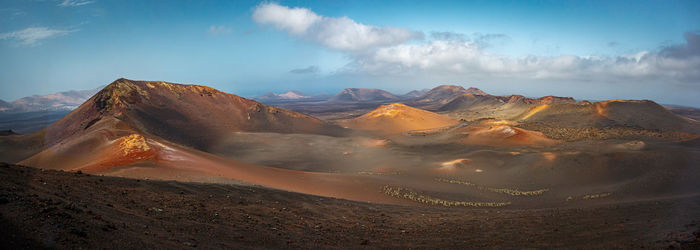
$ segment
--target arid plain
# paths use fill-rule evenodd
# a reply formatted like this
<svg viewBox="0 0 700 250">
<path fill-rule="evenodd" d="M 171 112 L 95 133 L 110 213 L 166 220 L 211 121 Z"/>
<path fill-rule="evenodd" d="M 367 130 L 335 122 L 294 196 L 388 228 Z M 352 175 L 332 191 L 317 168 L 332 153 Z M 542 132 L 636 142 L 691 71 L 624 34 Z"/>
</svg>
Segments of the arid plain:
<svg viewBox="0 0 700 250">
<path fill-rule="evenodd" d="M 460 246 L 549 247 L 578 245 L 584 247 L 697 247 L 700 189 L 700 123 L 693 119 L 697 109 L 670 109 L 648 100 L 611 100 L 594 102 L 551 96 L 532 98 L 517 95 L 495 96 L 476 89 L 448 84 L 399 96 L 379 89 L 346 89 L 329 98 L 277 98 L 273 95 L 255 101 L 204 86 L 117 79 L 73 111 L 37 133 L 0 135 L 0 161 L 9 163 L 3 166 L 2 206 L 3 228 L 14 228 L 17 233 L 3 236 L 7 243 L 55 247 L 93 246 L 106 247 L 105 243 L 128 236 L 144 245 L 224 247 L 258 246 L 277 247 L 456 247 Z"/>
</svg>

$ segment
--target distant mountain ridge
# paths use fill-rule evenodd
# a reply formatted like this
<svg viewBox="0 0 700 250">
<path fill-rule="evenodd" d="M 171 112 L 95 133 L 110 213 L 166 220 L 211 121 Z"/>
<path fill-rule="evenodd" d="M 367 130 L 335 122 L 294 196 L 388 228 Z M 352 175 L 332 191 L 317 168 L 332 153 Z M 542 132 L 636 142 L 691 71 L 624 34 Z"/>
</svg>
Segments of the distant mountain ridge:
<svg viewBox="0 0 700 250">
<path fill-rule="evenodd" d="M 335 95 L 328 100 L 334 102 L 356 102 L 361 101 L 365 102 L 370 101 L 384 101 L 397 100 L 401 98 L 393 94 L 386 91 L 380 89 L 358 88 L 346 88 Z"/>
<path fill-rule="evenodd" d="M 281 94 L 277 94 L 272 92 L 269 92 L 265 95 L 253 98 L 253 99 L 262 100 L 292 100 L 305 99 L 313 97 L 312 95 L 308 95 L 301 92 L 292 90 Z"/>
<path fill-rule="evenodd" d="M 430 91 L 430 89 L 422 89 L 420 90 L 413 90 L 401 96 L 402 98 L 407 99 L 412 98 L 416 98 L 420 97 L 424 95 Z"/>
<path fill-rule="evenodd" d="M 3 111 L 5 111 L 11 108 L 12 106 L 11 104 L 3 100 L 0 100 L 0 112 Z"/>
<path fill-rule="evenodd" d="M 45 111 L 67 111 L 75 109 L 105 86 L 102 86 L 94 89 L 84 90 L 73 90 L 40 96 L 41 95 L 35 95 L 21 98 L 12 102 L 7 102 L 0 100 L 0 111 L 5 112 L 22 112 Z"/>
</svg>

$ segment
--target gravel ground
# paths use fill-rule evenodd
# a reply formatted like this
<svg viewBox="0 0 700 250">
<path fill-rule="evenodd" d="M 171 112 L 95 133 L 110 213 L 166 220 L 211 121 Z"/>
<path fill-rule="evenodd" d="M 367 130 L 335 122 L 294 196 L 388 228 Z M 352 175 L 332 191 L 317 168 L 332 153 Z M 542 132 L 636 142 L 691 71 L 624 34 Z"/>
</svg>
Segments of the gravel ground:
<svg viewBox="0 0 700 250">
<path fill-rule="evenodd" d="M 0 243 L 2 248 L 116 248 L 120 249 L 167 248 L 395 248 L 524 248 L 528 247 L 545 248 L 644 248 L 675 247 L 699 249 L 698 226 L 700 219 L 700 195 L 688 195 L 641 201 L 571 208 L 529 209 L 487 209 L 420 207 L 371 204 L 300 194 L 254 186 L 190 183 L 140 180 L 44 170 L 0 163 Z"/>
</svg>

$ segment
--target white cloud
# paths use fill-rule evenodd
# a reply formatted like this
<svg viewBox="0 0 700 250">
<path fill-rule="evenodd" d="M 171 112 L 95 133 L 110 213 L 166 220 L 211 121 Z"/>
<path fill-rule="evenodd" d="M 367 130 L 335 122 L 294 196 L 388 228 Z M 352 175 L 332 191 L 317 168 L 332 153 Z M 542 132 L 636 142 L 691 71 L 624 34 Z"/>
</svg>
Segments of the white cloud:
<svg viewBox="0 0 700 250">
<path fill-rule="evenodd" d="M 211 35 L 224 35 L 229 34 L 232 32 L 232 28 L 226 26 L 218 25 L 220 26 L 212 25 L 207 29 L 207 33 Z"/>
<path fill-rule="evenodd" d="M 700 78 L 700 56 L 684 57 L 668 57 L 659 52 L 643 51 L 635 54 L 605 57 L 587 57 L 570 55 L 560 56 L 527 56 L 518 58 L 491 54 L 476 42 L 460 40 L 436 40 L 421 44 L 404 44 L 380 48 L 374 54 L 354 56 L 353 61 L 340 72 L 351 73 L 362 73 L 376 75 L 384 74 L 395 75 L 428 74 L 453 74 L 467 77 L 496 78 L 536 79 L 585 81 L 596 80 L 607 81 L 655 79 L 662 78 L 685 82 L 697 82 Z"/>
<path fill-rule="evenodd" d="M 606 56 L 579 56 L 575 55 L 547 56 L 532 55 L 523 57 L 503 56 L 490 52 L 490 48 L 510 42 L 510 37 L 504 34 L 489 34 L 475 33 L 471 35 L 449 32 L 431 32 L 431 40 L 423 40 L 423 33 L 397 27 L 380 27 L 361 24 L 347 17 L 325 17 L 305 8 L 292 8 L 272 3 L 262 3 L 255 8 L 252 18 L 257 23 L 271 25 L 303 40 L 320 44 L 328 48 L 346 53 L 351 62 L 337 71 L 339 75 L 348 74 L 379 76 L 454 76 L 461 79 L 469 79 L 474 78 L 488 80 L 503 79 L 560 82 L 588 81 L 609 82 L 634 82 L 683 83 L 700 84 L 700 31 L 685 33 L 686 44 L 663 47 L 654 51 L 642 51 L 628 55 Z"/>
<path fill-rule="evenodd" d="M 78 30 L 65 30 L 53 29 L 45 27 L 30 27 L 25 29 L 17 31 L 4 33 L 0 33 L 0 40 L 14 40 L 18 41 L 20 45 L 31 46 L 38 45 L 40 41 L 53 37 L 65 35 L 74 32 Z"/>
<path fill-rule="evenodd" d="M 58 5 L 58 6 L 65 7 L 73 7 L 86 5 L 94 3 L 96 1 L 82 0 L 65 0 L 59 4 Z"/>
<path fill-rule="evenodd" d="M 306 8 L 291 8 L 273 3 L 263 3 L 255 8 L 252 18 L 258 23 L 272 25 L 276 28 L 307 40 L 315 42 L 332 49 L 344 51 L 357 52 L 384 46 L 396 45 L 410 40 L 423 38 L 423 34 L 402 28 L 392 27 L 380 27 L 361 24 L 347 17 L 342 17 L 338 18 L 321 16 Z"/>
<path fill-rule="evenodd" d="M 262 24 L 271 24 L 280 29 L 287 31 L 292 34 L 299 35 L 304 33 L 314 24 L 322 20 L 322 18 L 310 10 L 305 8 L 291 8 L 273 3 L 264 3 L 258 6 L 257 6 L 253 14 L 253 20 Z"/>
</svg>

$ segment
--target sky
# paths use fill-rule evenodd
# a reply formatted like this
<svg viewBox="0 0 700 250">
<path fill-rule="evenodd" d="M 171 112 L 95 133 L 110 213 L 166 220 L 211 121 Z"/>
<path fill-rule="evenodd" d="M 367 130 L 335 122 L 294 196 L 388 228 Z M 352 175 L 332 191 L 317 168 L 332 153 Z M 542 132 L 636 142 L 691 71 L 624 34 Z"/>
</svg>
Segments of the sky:
<svg viewBox="0 0 700 250">
<path fill-rule="evenodd" d="M 271 92 L 279 93 L 296 90 L 312 94 L 331 93 L 350 87 L 379 88 L 398 94 L 448 83 L 477 88 L 496 95 L 522 94 L 533 97 L 549 95 L 570 96 L 580 100 L 629 99 L 649 99 L 662 103 L 700 107 L 700 1 L 396 1 L 212 1 L 0 0 L 0 99 L 10 101 L 29 95 L 97 88 L 120 78 L 206 85 L 231 93 L 249 97 Z"/>
</svg>

